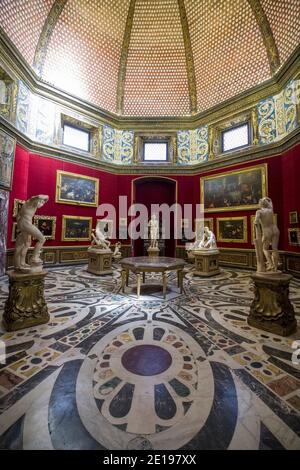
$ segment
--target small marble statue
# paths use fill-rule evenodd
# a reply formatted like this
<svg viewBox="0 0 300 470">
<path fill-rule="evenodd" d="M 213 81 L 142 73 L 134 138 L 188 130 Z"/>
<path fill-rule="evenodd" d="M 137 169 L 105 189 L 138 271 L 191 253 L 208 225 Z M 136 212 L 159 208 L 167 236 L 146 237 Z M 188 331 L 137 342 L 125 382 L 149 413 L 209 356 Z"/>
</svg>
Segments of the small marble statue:
<svg viewBox="0 0 300 470">
<path fill-rule="evenodd" d="M 156 248 L 158 247 L 158 243 L 159 229 L 158 222 L 157 218 L 155 214 L 153 214 L 148 224 L 148 225 L 150 229 L 150 248 Z"/>
<path fill-rule="evenodd" d="M 278 249 L 279 236 L 280 232 L 277 226 L 274 222 L 273 213 L 273 205 L 271 200 L 269 197 L 260 198 L 259 204 L 260 208 L 256 212 L 254 223 L 255 231 L 255 246 L 257 261 L 257 272 L 264 273 L 262 272 L 272 273 L 277 272 L 279 258 Z M 272 248 L 270 251 L 270 244 Z"/>
<path fill-rule="evenodd" d="M 217 248 L 215 235 L 214 234 L 209 228 L 210 227 L 205 226 L 204 229 L 203 236 L 199 244 L 199 248 L 197 249 L 215 249 Z"/>
<path fill-rule="evenodd" d="M 37 209 L 42 207 L 50 198 L 46 195 L 38 195 L 32 197 L 24 203 L 17 216 L 17 234 L 14 258 L 14 265 L 15 271 L 26 273 L 35 272 L 42 270 L 42 261 L 40 257 L 41 249 L 46 239 L 42 233 L 32 222 L 33 217 L 35 214 Z M 29 266 L 26 262 L 26 255 L 31 245 L 32 237 L 37 241 L 33 251 L 33 255 Z"/>
<path fill-rule="evenodd" d="M 119 260 L 122 256 L 120 249 L 121 247 L 121 242 L 116 242 L 113 254 L 113 259 L 115 260 Z"/>
<path fill-rule="evenodd" d="M 92 240 L 91 247 L 95 249 L 109 250 L 110 252 L 110 246 L 111 242 L 107 239 L 107 237 L 104 233 L 100 228 L 102 223 L 101 221 L 97 221 L 96 229 L 92 229 Z"/>
</svg>

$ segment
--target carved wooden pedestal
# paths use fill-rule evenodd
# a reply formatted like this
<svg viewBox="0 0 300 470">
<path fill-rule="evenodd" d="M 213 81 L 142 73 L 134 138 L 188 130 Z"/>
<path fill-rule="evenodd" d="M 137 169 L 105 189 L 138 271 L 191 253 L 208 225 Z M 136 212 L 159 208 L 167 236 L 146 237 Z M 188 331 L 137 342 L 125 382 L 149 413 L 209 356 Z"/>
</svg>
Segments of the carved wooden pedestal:
<svg viewBox="0 0 300 470">
<path fill-rule="evenodd" d="M 103 249 L 92 249 L 94 248 L 88 250 L 88 266 L 87 271 L 97 275 L 101 275 L 112 274 L 112 251 Z"/>
<path fill-rule="evenodd" d="M 208 277 L 216 275 L 220 273 L 219 264 L 219 250 L 212 250 L 206 249 L 208 250 L 202 249 L 204 250 L 198 250 L 192 251 L 195 259 L 195 270 L 193 274 L 197 276 L 203 276 Z"/>
<path fill-rule="evenodd" d="M 160 256 L 159 255 L 159 248 L 157 247 L 149 247 L 147 250 L 149 256 L 154 257 Z"/>
<path fill-rule="evenodd" d="M 293 276 L 286 274 L 256 274 L 251 275 L 254 283 L 254 299 L 250 307 L 250 314 L 248 318 L 248 324 L 257 328 L 264 330 L 283 336 L 287 336 L 296 331 L 297 325 L 293 306 L 289 299 L 289 283 Z"/>
<path fill-rule="evenodd" d="M 37 273 L 32 273 L 28 274 L 18 273 L 13 271 L 8 273 L 9 279 L 9 296 L 6 302 L 3 318 L 3 324 L 7 331 L 13 331 L 42 324 L 47 323 L 49 319 L 49 315 L 47 305 L 44 296 L 44 280 L 48 272 L 44 271 Z"/>
</svg>

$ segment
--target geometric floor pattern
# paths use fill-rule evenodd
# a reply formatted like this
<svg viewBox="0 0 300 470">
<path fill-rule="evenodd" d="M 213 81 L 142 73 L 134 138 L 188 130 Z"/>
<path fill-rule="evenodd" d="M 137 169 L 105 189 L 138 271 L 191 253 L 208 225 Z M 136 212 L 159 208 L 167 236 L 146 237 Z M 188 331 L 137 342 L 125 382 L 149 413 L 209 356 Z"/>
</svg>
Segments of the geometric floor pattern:
<svg viewBox="0 0 300 470">
<path fill-rule="evenodd" d="M 226 269 L 212 279 L 194 278 L 189 270 L 184 281 L 184 294 L 179 294 L 174 274 L 169 274 L 167 297 L 163 300 L 160 278 L 150 274 L 138 300 L 135 294 L 135 277 L 131 276 L 125 294 L 120 293 L 120 270 L 116 265 L 113 275 L 98 277 L 88 273 L 83 266 L 49 269 L 46 281 L 46 298 L 51 318 L 48 324 L 9 333 L 0 330 L 0 338 L 6 345 L 6 362 L 0 365 L 0 449 L 157 449 L 161 450 L 228 449 L 300 449 L 300 367 L 296 362 L 292 343 L 300 337 L 300 329 L 292 336 L 285 338 L 249 327 L 246 320 L 253 295 L 249 271 Z M 300 281 L 295 279 L 291 282 L 290 297 L 300 320 Z M 8 281 L 5 277 L 0 283 L 0 318 L 8 295 Z"/>
</svg>

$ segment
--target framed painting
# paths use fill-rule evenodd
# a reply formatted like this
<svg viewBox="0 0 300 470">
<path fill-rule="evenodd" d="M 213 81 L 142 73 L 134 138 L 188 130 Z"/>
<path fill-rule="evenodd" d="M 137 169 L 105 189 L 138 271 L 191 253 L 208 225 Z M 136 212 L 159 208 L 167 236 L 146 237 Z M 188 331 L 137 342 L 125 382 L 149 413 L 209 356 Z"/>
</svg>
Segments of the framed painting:
<svg viewBox="0 0 300 470">
<path fill-rule="evenodd" d="M 97 222 L 99 225 L 101 231 L 105 236 L 106 238 L 111 239 L 113 238 L 113 220 L 111 219 L 98 219 Z"/>
<path fill-rule="evenodd" d="M 46 216 L 40 215 L 34 217 L 34 223 L 44 236 L 45 238 L 49 240 L 53 240 L 55 239 L 56 227 L 56 216 Z"/>
<path fill-rule="evenodd" d="M 25 202 L 25 200 L 15 199 L 14 198 L 13 211 L 13 217 L 16 218 L 21 208 Z"/>
<path fill-rule="evenodd" d="M 11 190 L 14 164 L 15 150 L 16 144 L 16 140 L 4 131 L 1 128 L 0 133 L 0 189 Z"/>
<path fill-rule="evenodd" d="M 86 217 L 68 216 L 64 215 L 62 219 L 62 241 L 90 241 L 91 236 L 92 222 L 92 217 Z"/>
<path fill-rule="evenodd" d="M 56 202 L 60 203 L 76 205 L 91 206 L 95 207 L 98 206 L 99 184 L 99 179 L 62 171 L 57 171 L 56 186 Z"/>
<path fill-rule="evenodd" d="M 297 224 L 298 222 L 298 215 L 297 211 L 291 211 L 293 212 L 289 212 L 289 223 L 292 224 Z"/>
<path fill-rule="evenodd" d="M 221 218 L 217 218 L 217 240 L 221 242 L 242 243 L 247 243 L 247 216 L 242 217 Z"/>
<path fill-rule="evenodd" d="M 251 244 L 253 244 L 254 246 L 255 232 L 254 225 L 255 215 L 251 215 L 250 221 L 251 227 Z M 273 214 L 273 223 L 277 225 L 277 214 Z"/>
<path fill-rule="evenodd" d="M 260 198 L 267 196 L 267 163 L 253 167 L 249 167 L 242 170 L 236 170 L 212 176 L 204 177 L 200 179 L 200 201 L 204 206 L 205 212 L 210 212 L 240 210 L 248 210 L 258 208 Z"/>
<path fill-rule="evenodd" d="M 288 236 L 289 244 L 293 246 L 300 246 L 300 229 L 298 228 L 289 228 L 288 231 Z"/>
</svg>

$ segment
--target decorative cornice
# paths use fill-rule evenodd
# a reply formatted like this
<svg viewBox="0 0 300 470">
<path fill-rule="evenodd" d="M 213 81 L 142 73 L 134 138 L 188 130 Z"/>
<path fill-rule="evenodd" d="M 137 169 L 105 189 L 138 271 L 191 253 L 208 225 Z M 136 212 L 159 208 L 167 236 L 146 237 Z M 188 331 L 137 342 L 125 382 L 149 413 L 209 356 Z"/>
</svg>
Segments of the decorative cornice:
<svg viewBox="0 0 300 470">
<path fill-rule="evenodd" d="M 256 145 L 249 149 L 233 152 L 225 156 L 220 156 L 206 162 L 197 163 L 190 165 L 169 164 L 164 166 L 152 164 L 151 165 L 142 163 L 129 165 L 122 165 L 106 162 L 96 157 L 88 157 L 83 153 L 70 150 L 57 146 L 52 146 L 35 141 L 15 128 L 16 127 L 4 118 L 0 117 L 0 126 L 16 139 L 18 143 L 29 151 L 40 155 L 74 163 L 106 172 L 115 174 L 160 175 L 200 175 L 219 168 L 226 168 L 235 165 L 267 158 L 271 158 L 282 154 L 300 143 L 300 127 L 297 128 L 279 142 L 260 146 Z"/>
<path fill-rule="evenodd" d="M 189 90 L 190 110 L 191 114 L 196 114 L 198 110 L 197 107 L 197 92 L 195 72 L 194 63 L 189 30 L 184 0 L 178 0 L 178 4 L 181 22 L 185 51 L 186 65 L 188 82 Z"/>
<path fill-rule="evenodd" d="M 273 33 L 266 15 L 262 6 L 259 0 L 248 0 L 257 22 L 261 32 L 262 37 L 267 53 L 270 67 L 271 75 L 274 75 L 280 66 L 280 59 L 278 49 L 274 38 Z"/>
<path fill-rule="evenodd" d="M 42 76 L 44 66 L 48 47 L 51 37 L 60 15 L 66 4 L 68 0 L 55 0 L 48 15 L 46 19 L 41 33 L 36 47 L 33 66 L 39 76 Z"/>
<path fill-rule="evenodd" d="M 124 93 L 126 73 L 127 60 L 132 28 L 135 6 L 136 0 L 131 0 L 128 11 L 125 29 L 124 34 L 122 47 L 119 66 L 118 78 L 117 93 L 117 97 L 116 110 L 118 115 L 122 115 L 124 111 Z"/>
</svg>

